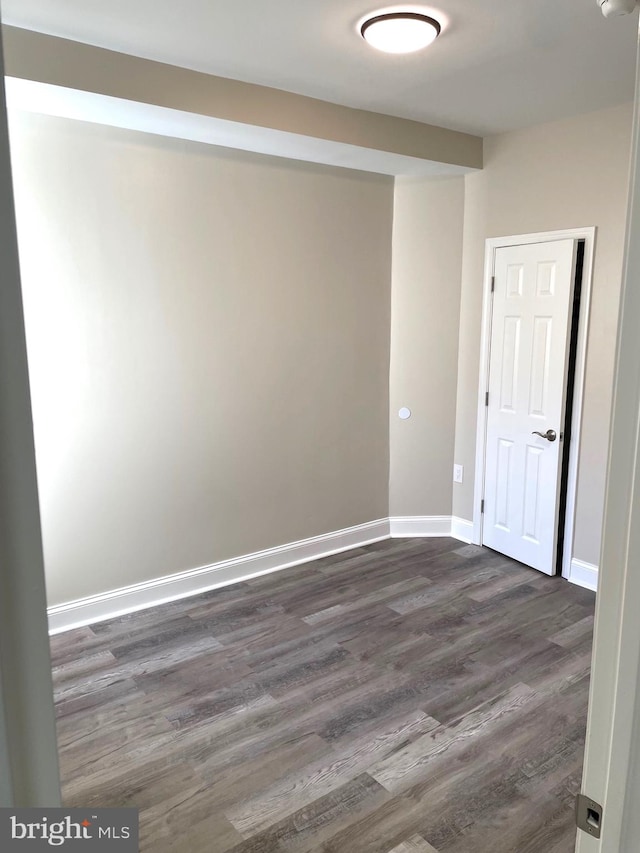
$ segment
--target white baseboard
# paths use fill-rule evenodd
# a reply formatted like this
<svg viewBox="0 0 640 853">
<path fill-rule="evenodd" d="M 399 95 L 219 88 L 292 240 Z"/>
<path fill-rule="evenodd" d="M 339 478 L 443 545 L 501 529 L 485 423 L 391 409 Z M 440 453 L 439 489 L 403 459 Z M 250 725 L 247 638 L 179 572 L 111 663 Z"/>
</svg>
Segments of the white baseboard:
<svg viewBox="0 0 640 853">
<path fill-rule="evenodd" d="M 468 520 L 453 516 L 451 520 L 451 536 L 454 538 L 469 544 L 473 542 L 474 526 L 473 522 Z"/>
<path fill-rule="evenodd" d="M 390 534 L 392 538 L 429 537 L 446 537 L 451 535 L 451 516 L 411 516 L 407 517 L 392 517 L 389 519 L 390 525 Z"/>
<path fill-rule="evenodd" d="M 390 534 L 389 518 L 375 521 L 206 566 L 122 588 L 48 608 L 50 634 L 55 634 L 143 609 L 183 598 L 219 587 L 283 569 L 388 538 Z"/>
<path fill-rule="evenodd" d="M 571 572 L 568 580 L 572 583 L 593 591 L 597 591 L 598 581 L 598 566 L 573 558 L 571 561 Z"/>
<path fill-rule="evenodd" d="M 386 518 L 187 571 L 122 588 L 48 608 L 50 634 L 55 634 L 179 599 L 318 559 L 327 556 L 389 538 L 434 537 L 452 537 L 467 543 L 472 541 L 473 523 L 457 517 L 445 516 L 411 516 Z M 597 587 L 598 567 L 575 559 L 571 563 L 570 582 L 595 591 Z"/>
</svg>

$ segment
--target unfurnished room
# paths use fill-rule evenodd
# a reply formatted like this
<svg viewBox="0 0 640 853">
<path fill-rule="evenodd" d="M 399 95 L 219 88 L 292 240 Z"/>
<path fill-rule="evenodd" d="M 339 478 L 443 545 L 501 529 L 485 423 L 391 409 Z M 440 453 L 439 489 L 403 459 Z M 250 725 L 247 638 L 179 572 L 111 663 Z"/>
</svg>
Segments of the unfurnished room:
<svg viewBox="0 0 640 853">
<path fill-rule="evenodd" d="M 81 820 L 86 839 L 105 814 L 133 816 L 117 849 L 196 853 L 634 853 L 632 791 L 640 790 L 637 595 L 634 550 L 640 307 L 630 284 L 640 272 L 636 64 L 638 17 L 635 0 L 523 0 L 378 6 L 361 0 L 307 2 L 0 0 L 6 109 L 0 160 L 2 291 L 0 312 L 0 839 L 12 809 L 33 810 L 37 824 L 11 822 L 10 851 L 36 830 L 46 837 L 48 808 Z"/>
</svg>

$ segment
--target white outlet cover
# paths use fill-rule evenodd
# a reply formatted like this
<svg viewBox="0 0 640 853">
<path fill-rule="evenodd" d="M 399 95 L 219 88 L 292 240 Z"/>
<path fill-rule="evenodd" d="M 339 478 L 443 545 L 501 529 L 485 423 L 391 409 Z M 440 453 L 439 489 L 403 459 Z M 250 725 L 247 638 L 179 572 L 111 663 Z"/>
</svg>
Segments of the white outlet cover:
<svg viewBox="0 0 640 853">
<path fill-rule="evenodd" d="M 453 478 L 454 482 L 459 483 L 463 483 L 463 473 L 464 469 L 462 465 L 454 464 L 453 469 Z"/>
<path fill-rule="evenodd" d="M 411 416 L 411 411 L 410 409 L 406 407 L 401 407 L 398 413 L 399 417 L 399 418 L 405 420 L 410 418 Z"/>
</svg>

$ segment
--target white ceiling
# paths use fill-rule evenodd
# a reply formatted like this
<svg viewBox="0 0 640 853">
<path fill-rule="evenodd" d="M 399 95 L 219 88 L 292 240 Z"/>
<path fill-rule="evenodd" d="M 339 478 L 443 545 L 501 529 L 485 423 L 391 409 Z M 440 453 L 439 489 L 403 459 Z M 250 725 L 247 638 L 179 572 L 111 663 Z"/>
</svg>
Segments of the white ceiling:
<svg viewBox="0 0 640 853">
<path fill-rule="evenodd" d="M 420 53 L 399 57 L 375 52 L 357 35 L 356 24 L 366 13 L 389 7 L 371 0 L 108 0 L 1 0 L 3 22 L 209 73 L 278 88 L 350 106 L 390 114 L 483 135 L 515 129 L 628 101 L 633 97 L 637 15 L 604 20 L 594 0 L 445 0 L 401 8 L 425 10 L 443 23 L 443 33 L 431 47 Z"/>
</svg>

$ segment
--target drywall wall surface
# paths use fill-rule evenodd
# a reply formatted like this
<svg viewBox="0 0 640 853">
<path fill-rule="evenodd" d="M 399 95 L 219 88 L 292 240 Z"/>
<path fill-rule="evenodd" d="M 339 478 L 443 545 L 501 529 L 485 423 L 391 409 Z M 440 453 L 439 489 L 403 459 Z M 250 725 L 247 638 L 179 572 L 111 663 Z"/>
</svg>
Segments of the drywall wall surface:
<svg viewBox="0 0 640 853">
<path fill-rule="evenodd" d="M 49 604 L 57 604 L 388 516 L 389 412 L 388 391 L 393 180 L 386 177 L 283 160 L 33 114 L 15 113 L 10 122 Z"/>
<path fill-rule="evenodd" d="M 474 465 L 483 279 L 484 245 L 485 238 L 590 226 L 597 226 L 594 275 L 587 358 L 576 521 L 573 557 L 597 565 L 599 559 L 618 308 L 621 282 L 626 214 L 632 109 L 631 104 L 485 139 L 485 170 L 465 178 L 465 213 L 455 456 L 470 474 Z M 453 488 L 453 515 L 472 519 L 474 476 L 467 476 L 464 484 Z"/>
<path fill-rule="evenodd" d="M 435 516 L 451 514 L 452 476 L 456 410 L 456 390 L 464 202 L 464 178 L 417 179 L 397 178 L 395 188 L 393 251 L 390 397 L 390 515 L 395 516 Z M 398 413 L 402 407 L 411 410 L 411 418 L 401 419 Z"/>
<path fill-rule="evenodd" d="M 482 168 L 482 141 L 480 137 L 410 120 L 352 108 L 264 86 L 218 77 L 45 34 L 4 25 L 1 31 L 5 45 L 7 75 L 87 92 L 93 92 L 143 104 L 152 104 L 186 112 L 378 150 L 441 163 L 473 168 Z"/>
</svg>

